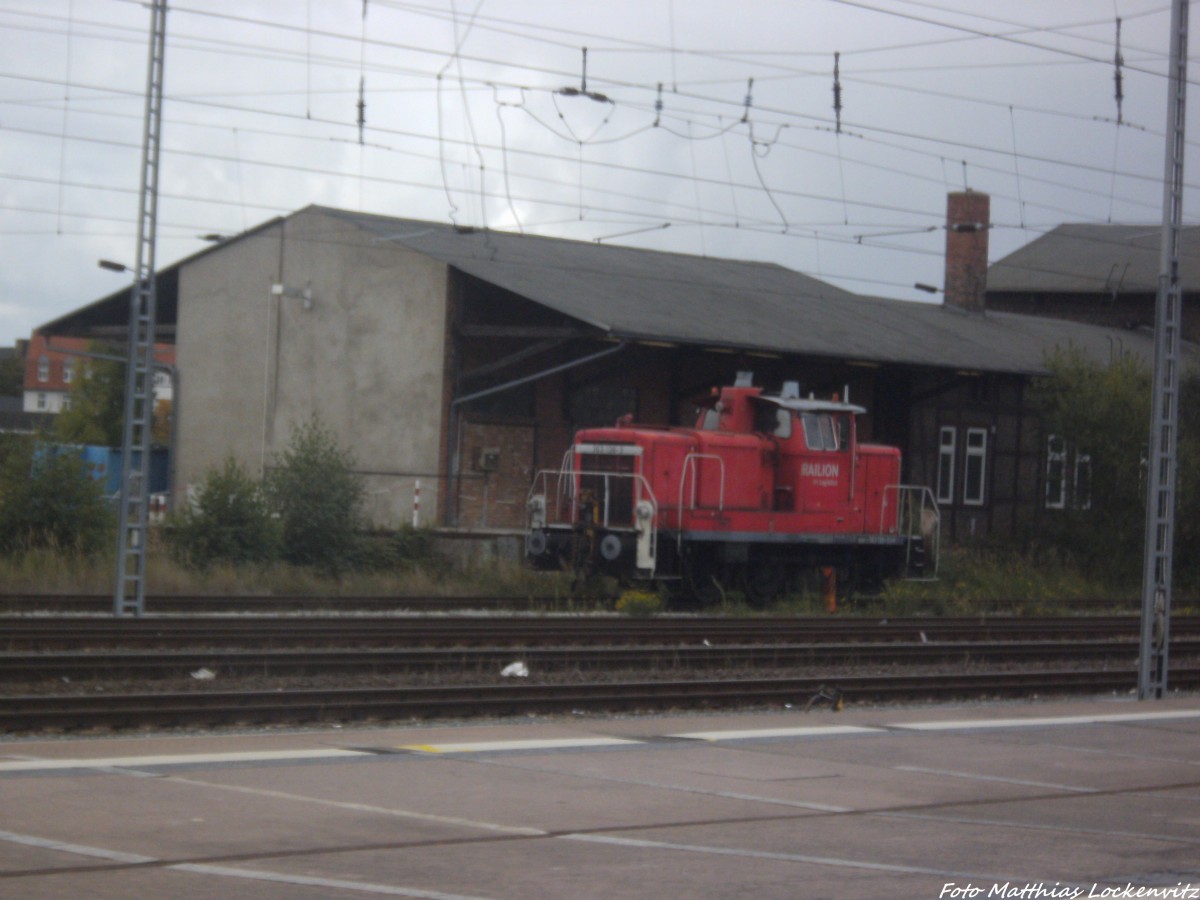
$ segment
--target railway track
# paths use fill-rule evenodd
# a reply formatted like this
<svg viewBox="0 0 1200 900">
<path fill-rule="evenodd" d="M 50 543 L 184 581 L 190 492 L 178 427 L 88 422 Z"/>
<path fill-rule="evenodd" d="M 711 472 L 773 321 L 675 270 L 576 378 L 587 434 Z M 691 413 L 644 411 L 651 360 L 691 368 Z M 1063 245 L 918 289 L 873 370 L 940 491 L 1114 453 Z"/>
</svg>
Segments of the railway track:
<svg viewBox="0 0 1200 900">
<path fill-rule="evenodd" d="M 573 600 L 569 597 L 539 596 L 418 596 L 412 597 L 359 595 L 335 597 L 302 595 L 278 596 L 160 595 L 146 597 L 145 608 L 148 613 L 159 614 L 284 613 L 302 615 L 324 612 L 442 612 L 468 610 L 498 610 L 519 611 L 573 608 L 590 609 L 593 604 Z M 112 594 L 0 594 L 0 613 L 70 613 L 111 614 L 114 606 Z"/>
<path fill-rule="evenodd" d="M 861 642 L 617 646 L 527 647 L 516 651 L 511 647 L 278 650 L 217 650 L 177 652 L 135 651 L 0 653 L 0 683 L 57 679 L 69 683 L 118 679 L 154 679 L 184 678 L 203 669 L 223 678 L 426 673 L 495 674 L 516 658 L 537 673 L 741 669 L 774 669 L 810 666 L 881 665 L 933 666 L 992 663 L 1043 664 L 1047 661 L 1131 660 L 1137 657 L 1139 647 L 1133 638 L 1121 640 L 1051 641 L 958 641 L 872 644 Z M 1175 639 L 1170 647 L 1173 658 L 1200 656 L 1200 639 Z"/>
<path fill-rule="evenodd" d="M 351 595 L 336 597 L 301 595 L 279 596 L 153 595 L 146 598 L 146 611 L 151 614 L 266 614 L 310 615 L 316 613 L 429 613 L 471 610 L 502 611 L 587 611 L 605 607 L 603 601 L 583 600 L 564 595 L 516 596 L 395 596 Z M 113 602 L 112 594 L 42 594 L 0 593 L 0 614 L 29 613 L 84 613 L 102 615 L 112 614 Z M 1117 611 L 1138 612 L 1141 602 L 1135 598 L 1122 603 L 1099 599 L 1077 599 L 1058 601 L 1061 606 L 1082 612 Z M 994 613 L 1018 612 L 1031 606 L 1027 600 L 1014 598 L 990 604 Z"/>
<path fill-rule="evenodd" d="M 119 648 L 133 649 L 240 648 L 260 650 L 289 648 L 530 646 L 691 644 L 860 642 L 864 643 L 1009 640 L 1113 640 L 1138 636 L 1139 620 L 1134 616 L 1012 618 L 1002 617 L 867 619 L 863 618 L 795 617 L 737 619 L 699 616 L 629 619 L 606 616 L 455 616 L 342 616 L 272 617 L 268 616 L 103 618 L 80 616 L 21 616 L 0 618 L 0 651 L 62 651 L 91 652 Z M 1179 639 L 1200 637 L 1200 616 L 1180 616 L 1172 618 L 1172 635 Z"/>
<path fill-rule="evenodd" d="M 1139 621 L 1136 616 L 913 618 L 745 618 L 674 616 L 645 620 L 580 615 L 149 615 L 133 620 L 91 615 L 0 615 L 0 731 L 328 722 L 626 709 L 647 710 L 808 702 L 829 684 L 850 700 L 969 697 L 1130 690 L 1136 685 Z M 1200 656 L 1200 616 L 1173 618 L 1171 686 L 1182 689 L 1200 684 L 1200 669 L 1185 668 Z M 526 680 L 500 678 L 500 668 L 519 659 L 535 676 Z"/>
<path fill-rule="evenodd" d="M 0 727 L 9 732 L 97 728 L 294 725 L 544 713 L 549 714 L 790 705 L 806 709 L 814 700 L 832 703 L 914 698 L 931 699 L 992 698 L 1063 693 L 1129 691 L 1137 679 L 1131 666 L 1125 670 L 1091 669 L 890 675 L 850 675 L 838 678 L 800 678 L 642 681 L 593 684 L 508 685 L 332 689 L 104 695 L 7 697 L 0 709 Z M 1200 668 L 1173 669 L 1171 682 L 1178 688 L 1193 689 L 1200 686 Z"/>
</svg>

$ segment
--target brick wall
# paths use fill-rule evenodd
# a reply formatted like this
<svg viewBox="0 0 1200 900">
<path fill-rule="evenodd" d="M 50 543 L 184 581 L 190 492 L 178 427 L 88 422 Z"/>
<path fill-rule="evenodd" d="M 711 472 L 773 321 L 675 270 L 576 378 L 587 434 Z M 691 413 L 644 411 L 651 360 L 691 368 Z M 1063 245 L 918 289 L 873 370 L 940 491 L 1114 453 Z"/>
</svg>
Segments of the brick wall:
<svg viewBox="0 0 1200 900">
<path fill-rule="evenodd" d="M 945 289 L 945 303 L 975 312 L 983 312 L 985 307 L 988 243 L 988 229 L 990 221 L 990 197 L 986 194 L 970 191 L 952 193 L 948 195 L 947 218 Z"/>
<path fill-rule="evenodd" d="M 535 430 L 533 426 L 467 422 L 463 429 L 460 484 L 458 496 L 459 526 L 466 528 L 523 528 L 525 524 L 525 503 L 533 477 Z"/>
</svg>

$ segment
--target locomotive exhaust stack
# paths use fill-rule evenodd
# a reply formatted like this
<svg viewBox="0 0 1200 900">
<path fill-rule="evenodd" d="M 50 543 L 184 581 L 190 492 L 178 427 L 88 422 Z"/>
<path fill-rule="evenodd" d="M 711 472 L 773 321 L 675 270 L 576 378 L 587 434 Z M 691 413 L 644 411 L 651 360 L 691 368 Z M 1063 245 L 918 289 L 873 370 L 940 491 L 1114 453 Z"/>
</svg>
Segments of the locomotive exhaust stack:
<svg viewBox="0 0 1200 900">
<path fill-rule="evenodd" d="M 527 555 L 538 567 L 569 567 L 581 574 L 604 573 L 623 579 L 664 582 L 705 602 L 731 589 L 744 591 L 751 603 L 763 604 L 811 571 L 832 567 L 861 587 L 910 570 L 918 560 L 936 559 L 938 509 L 929 489 L 900 483 L 900 452 L 895 448 L 858 442 L 855 420 L 865 409 L 836 399 L 801 398 L 798 383 L 788 381 L 778 395 L 765 394 L 742 372 L 734 386 L 717 390 L 692 429 L 637 424 L 624 419 L 611 428 L 581 429 L 559 470 L 538 472 L 529 499 Z"/>
</svg>

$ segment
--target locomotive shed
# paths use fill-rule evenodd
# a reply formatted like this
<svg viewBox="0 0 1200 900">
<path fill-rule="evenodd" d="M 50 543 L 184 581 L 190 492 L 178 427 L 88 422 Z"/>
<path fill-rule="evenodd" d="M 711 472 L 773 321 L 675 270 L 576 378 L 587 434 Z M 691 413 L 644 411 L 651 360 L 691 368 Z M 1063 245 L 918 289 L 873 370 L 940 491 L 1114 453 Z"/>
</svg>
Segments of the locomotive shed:
<svg viewBox="0 0 1200 900">
<path fill-rule="evenodd" d="M 1071 346 L 1104 365 L 1117 353 L 1152 354 L 1145 331 L 987 309 L 988 197 L 969 190 L 947 198 L 944 303 L 905 302 L 861 295 L 779 265 L 483 230 L 313 206 L 264 223 L 156 272 L 161 340 L 175 343 L 179 403 L 173 496 L 176 501 L 231 454 L 256 473 L 287 445 L 293 427 L 315 414 L 353 451 L 370 500 L 366 518 L 385 528 L 411 522 L 414 514 L 462 542 L 488 541 L 490 550 L 519 555 L 530 486 L 537 472 L 558 467 L 577 430 L 611 426 L 621 416 L 652 425 L 687 425 L 712 387 L 731 384 L 745 370 L 768 392 L 796 380 L 802 394 L 862 405 L 860 439 L 901 450 L 904 482 L 935 488 L 947 543 L 1003 538 L 1061 514 L 1054 504 L 1084 505 L 1067 482 L 1049 485 L 1048 446 L 1029 396 L 1031 383 L 1046 374 L 1046 353 Z M 128 290 L 122 289 L 43 326 L 45 335 L 120 339 L 127 326 Z M 1102 283 L 1113 263 L 1095 260 Z"/>
<path fill-rule="evenodd" d="M 1104 891 L 1200 886 L 1200 836 L 1195 813 L 1200 781 L 1194 750 L 1200 734 L 1200 703 L 1183 697 L 1145 705 L 1111 698 L 1052 703 L 855 709 L 845 712 L 543 719 L 452 727 L 442 725 L 235 735 L 0 743 L 0 893 L 15 896 L 602 898 L 666 897 L 903 897 L 986 896 L 989 890 L 1080 889 L 1080 896 L 1121 896 Z"/>
</svg>

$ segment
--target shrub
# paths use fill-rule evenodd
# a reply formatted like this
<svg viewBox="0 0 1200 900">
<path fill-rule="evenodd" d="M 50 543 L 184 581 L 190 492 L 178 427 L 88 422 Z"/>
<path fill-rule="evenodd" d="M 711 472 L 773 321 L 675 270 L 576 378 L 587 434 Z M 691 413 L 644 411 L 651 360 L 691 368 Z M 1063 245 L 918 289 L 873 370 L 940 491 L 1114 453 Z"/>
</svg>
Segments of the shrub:
<svg viewBox="0 0 1200 900">
<path fill-rule="evenodd" d="M 353 567 L 359 555 L 364 489 L 361 480 L 353 471 L 353 456 L 338 445 L 335 436 L 315 416 L 295 431 L 287 448 L 277 456 L 267 481 L 268 495 L 279 516 L 282 529 L 282 558 L 289 563 L 313 567 L 333 577 Z"/>
<path fill-rule="evenodd" d="M 0 456 L 0 552 L 12 554 L 40 548 L 52 548 L 75 551 L 89 557 L 102 549 L 112 537 L 114 512 L 104 498 L 100 484 L 89 477 L 81 459 L 73 453 L 34 453 L 34 441 L 7 442 Z"/>
<path fill-rule="evenodd" d="M 1082 496 L 1069 497 L 1063 509 L 1048 512 L 1040 524 L 1040 538 L 1093 573 L 1124 585 L 1135 586 L 1140 581 L 1143 553 L 1151 382 L 1148 364 L 1135 356 L 1117 356 L 1107 365 L 1094 364 L 1074 349 L 1053 354 L 1046 363 L 1053 376 L 1037 382 L 1033 396 L 1041 402 L 1046 433 L 1058 436 L 1072 454 L 1086 453 L 1089 461 Z M 1177 505 L 1174 560 L 1178 579 L 1193 586 L 1200 581 L 1200 461 L 1200 414 L 1197 410 L 1200 380 L 1194 371 L 1182 378 L 1176 463 Z M 1072 458 L 1063 459 L 1070 474 Z"/>
<path fill-rule="evenodd" d="M 397 530 L 392 536 L 390 544 L 393 565 L 402 571 L 422 569 L 433 572 L 444 572 L 448 567 L 448 562 L 437 550 L 434 540 L 434 532 L 428 528 L 415 527 L 406 525 Z"/>
<path fill-rule="evenodd" d="M 431 529 L 406 525 L 394 531 L 378 530 L 360 535 L 353 567 L 365 573 L 422 573 L 439 578 L 449 573 L 450 561 L 436 549 L 434 533 Z"/>
<path fill-rule="evenodd" d="M 207 568 L 217 561 L 238 564 L 271 562 L 279 556 L 281 531 L 279 522 L 273 518 L 263 487 L 245 471 L 231 456 L 221 468 L 210 470 L 206 475 L 193 502 L 177 515 L 167 533 L 172 555 L 180 562 L 196 568 Z"/>
</svg>

